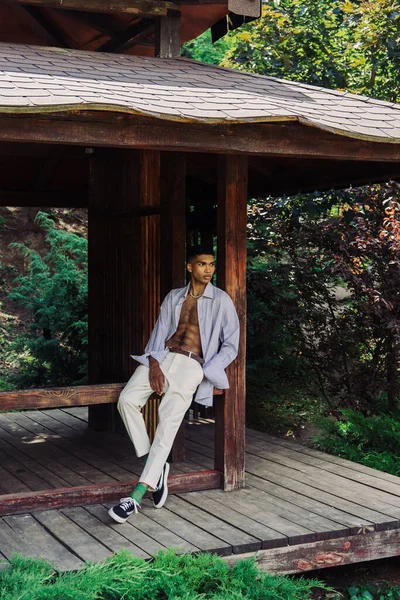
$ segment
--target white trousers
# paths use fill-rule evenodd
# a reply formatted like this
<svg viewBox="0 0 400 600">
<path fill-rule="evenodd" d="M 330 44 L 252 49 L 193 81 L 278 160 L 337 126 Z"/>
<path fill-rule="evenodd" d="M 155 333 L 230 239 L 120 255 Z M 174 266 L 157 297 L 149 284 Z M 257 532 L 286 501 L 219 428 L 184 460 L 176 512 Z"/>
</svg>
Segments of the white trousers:
<svg viewBox="0 0 400 600">
<path fill-rule="evenodd" d="M 150 488 L 155 489 L 163 467 L 167 459 L 182 420 L 191 403 L 193 395 L 203 378 L 203 370 L 201 365 L 193 359 L 183 355 L 170 352 L 162 362 L 160 366 L 165 378 L 164 389 L 164 394 L 159 407 L 159 421 L 156 431 L 154 440 L 151 446 L 141 410 L 153 392 L 149 382 L 149 368 L 143 365 L 139 366 L 123 390 L 119 398 L 118 409 L 138 457 L 149 454 L 139 482 L 147 484 Z"/>
</svg>

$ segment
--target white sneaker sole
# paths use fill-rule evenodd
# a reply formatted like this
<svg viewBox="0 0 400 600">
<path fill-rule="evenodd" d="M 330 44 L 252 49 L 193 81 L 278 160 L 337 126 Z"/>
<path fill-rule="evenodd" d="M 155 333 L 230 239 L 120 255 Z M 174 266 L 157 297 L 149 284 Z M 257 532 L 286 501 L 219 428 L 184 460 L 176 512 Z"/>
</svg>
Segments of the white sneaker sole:
<svg viewBox="0 0 400 600">
<path fill-rule="evenodd" d="M 126 522 L 128 518 L 129 517 L 123 518 L 119 516 L 114 512 L 113 508 L 110 508 L 108 512 L 109 516 L 115 521 L 121 524 Z"/>
<path fill-rule="evenodd" d="M 156 505 L 153 500 L 153 503 L 154 507 L 158 509 L 162 508 L 164 505 L 166 501 L 168 494 L 168 476 L 170 468 L 169 462 L 168 464 L 167 462 L 165 466 L 164 481 L 164 492 L 159 503 Z"/>
</svg>

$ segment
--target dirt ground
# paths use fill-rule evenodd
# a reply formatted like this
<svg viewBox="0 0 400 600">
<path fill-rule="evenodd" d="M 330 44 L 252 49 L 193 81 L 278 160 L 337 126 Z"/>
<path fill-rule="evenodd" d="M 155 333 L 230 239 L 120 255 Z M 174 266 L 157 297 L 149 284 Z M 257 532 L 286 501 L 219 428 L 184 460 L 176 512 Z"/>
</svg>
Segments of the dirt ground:
<svg viewBox="0 0 400 600">
<path fill-rule="evenodd" d="M 368 562 L 359 563 L 347 566 L 337 567 L 315 571 L 302 576 L 308 578 L 314 578 L 319 579 L 338 592 L 345 593 L 349 586 L 355 585 L 360 586 L 367 584 L 371 584 L 378 587 L 383 584 L 400 586 L 400 557 L 394 557 L 395 558 L 377 560 Z M 315 591 L 313 600 L 327 600 L 333 598 L 332 594 L 324 591 Z M 348 598 L 345 594 L 343 598 Z"/>
</svg>

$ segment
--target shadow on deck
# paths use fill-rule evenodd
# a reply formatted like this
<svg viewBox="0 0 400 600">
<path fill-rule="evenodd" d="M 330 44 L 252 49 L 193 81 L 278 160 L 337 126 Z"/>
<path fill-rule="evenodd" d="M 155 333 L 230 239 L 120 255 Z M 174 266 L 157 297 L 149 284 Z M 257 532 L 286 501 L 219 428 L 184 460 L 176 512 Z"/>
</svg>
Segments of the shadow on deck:
<svg viewBox="0 0 400 600">
<path fill-rule="evenodd" d="M 235 492 L 212 490 L 171 495 L 162 511 L 154 509 L 150 498 L 144 500 L 141 512 L 122 525 L 113 523 L 107 513 L 108 504 L 71 507 L 55 510 L 36 510 L 29 513 L 6 515 L 0 518 L 0 556 L 5 562 L 16 550 L 25 555 L 45 557 L 62 570 L 78 569 L 87 561 L 100 561 L 121 548 L 126 548 L 138 557 L 149 558 L 161 549 L 174 546 L 180 552 L 210 551 L 220 554 L 229 562 L 255 555 L 260 567 L 271 572 L 291 573 L 400 555 L 400 478 L 309 449 L 288 440 L 283 440 L 248 429 L 246 449 L 246 488 Z M 0 494 L 6 494 L 121 481 L 138 477 L 142 464 L 136 458 L 129 440 L 115 434 L 93 432 L 87 428 L 86 408 L 75 408 L 0 414 Z M 178 474 L 213 469 L 213 422 L 201 420 L 188 423 L 186 427 L 186 461 L 172 465 L 172 473 Z"/>
</svg>

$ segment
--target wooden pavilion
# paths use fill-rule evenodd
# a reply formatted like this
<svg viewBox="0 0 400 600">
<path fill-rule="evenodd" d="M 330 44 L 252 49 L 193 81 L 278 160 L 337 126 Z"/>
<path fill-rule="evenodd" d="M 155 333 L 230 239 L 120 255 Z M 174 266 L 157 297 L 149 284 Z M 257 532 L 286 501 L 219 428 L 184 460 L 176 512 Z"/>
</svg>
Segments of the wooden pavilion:
<svg viewBox="0 0 400 600">
<path fill-rule="evenodd" d="M 88 207 L 89 227 L 89 386 L 65 389 L 31 390 L 0 394 L 1 408 L 12 409 L 90 406 L 89 424 L 96 428 L 109 426 L 116 412 L 109 408 L 133 370 L 130 355 L 141 352 L 156 319 L 160 301 L 170 288 L 184 285 L 185 242 L 217 239 L 218 267 L 217 284 L 231 295 L 239 313 L 242 330 L 239 358 L 229 367 L 230 390 L 215 393 L 215 460 L 204 469 L 173 475 L 171 489 L 177 493 L 222 487 L 226 491 L 244 487 L 246 260 L 246 209 L 249 196 L 288 193 L 382 181 L 400 176 L 400 109 L 392 104 L 358 96 L 202 64 L 178 56 L 180 41 L 193 37 L 226 15 L 228 7 L 220 2 L 182 2 L 178 5 L 160 0 L 117 0 L 15 0 L 0 5 L 0 156 L 0 204 L 4 206 Z M 43 507 L 76 505 L 113 499 L 133 485 L 129 482 L 106 483 L 0 496 L 0 515 Z M 178 439 L 174 456 L 183 457 L 184 446 Z M 6 14 L 16 14 L 11 27 L 5 25 Z"/>
</svg>

